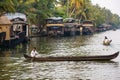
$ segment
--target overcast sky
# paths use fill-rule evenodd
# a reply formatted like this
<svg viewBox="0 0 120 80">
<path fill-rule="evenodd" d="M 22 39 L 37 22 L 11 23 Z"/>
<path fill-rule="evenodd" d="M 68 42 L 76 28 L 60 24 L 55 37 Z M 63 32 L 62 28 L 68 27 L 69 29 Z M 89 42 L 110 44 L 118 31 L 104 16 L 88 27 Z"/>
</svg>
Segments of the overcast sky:
<svg viewBox="0 0 120 80">
<path fill-rule="evenodd" d="M 104 7 L 110 10 L 111 10 L 112 13 L 115 13 L 119 15 L 120 17 L 120 0 L 91 0 L 94 5 L 97 4 L 99 4 L 100 7 Z"/>
</svg>

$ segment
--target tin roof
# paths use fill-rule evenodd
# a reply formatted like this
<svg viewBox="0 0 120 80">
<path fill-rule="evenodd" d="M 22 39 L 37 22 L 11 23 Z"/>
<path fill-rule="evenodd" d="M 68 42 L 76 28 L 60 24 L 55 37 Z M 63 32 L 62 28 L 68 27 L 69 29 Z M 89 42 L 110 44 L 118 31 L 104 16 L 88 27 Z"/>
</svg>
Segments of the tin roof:
<svg viewBox="0 0 120 80">
<path fill-rule="evenodd" d="M 25 14 L 16 12 L 17 13 L 9 13 L 3 14 L 8 17 L 9 20 L 19 17 L 25 19 L 23 20 L 27 21 L 26 15 Z"/>
</svg>

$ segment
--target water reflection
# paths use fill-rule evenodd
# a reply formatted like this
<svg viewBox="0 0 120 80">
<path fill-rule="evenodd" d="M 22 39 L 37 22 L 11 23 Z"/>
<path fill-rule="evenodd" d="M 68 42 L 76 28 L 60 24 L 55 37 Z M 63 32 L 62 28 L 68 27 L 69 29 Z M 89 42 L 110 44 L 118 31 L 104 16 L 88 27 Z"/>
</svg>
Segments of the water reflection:
<svg viewBox="0 0 120 80">
<path fill-rule="evenodd" d="M 82 61 L 78 62 L 72 61 L 50 62 L 37 62 L 25 61 L 24 57 L 23 56 L 24 53 L 29 54 L 33 47 L 34 46 L 36 46 L 38 51 L 41 56 L 72 56 L 91 55 L 96 55 L 111 54 L 120 50 L 120 38 L 116 35 L 120 33 L 120 30 L 116 30 L 118 31 L 110 31 L 102 33 L 91 35 L 93 36 L 80 36 L 61 38 L 38 38 L 40 37 L 35 38 L 31 38 L 31 39 L 30 43 L 26 44 L 21 44 L 16 47 L 12 49 L 6 50 L 1 50 L 0 53 L 0 80 L 119 80 L 120 78 L 120 64 L 119 66 L 120 60 L 120 56 L 119 56 L 115 59 L 111 61 L 100 62 L 98 61 Z M 102 45 L 102 41 L 103 41 L 105 35 L 112 39 L 113 41 L 110 46 L 106 46 Z"/>
</svg>

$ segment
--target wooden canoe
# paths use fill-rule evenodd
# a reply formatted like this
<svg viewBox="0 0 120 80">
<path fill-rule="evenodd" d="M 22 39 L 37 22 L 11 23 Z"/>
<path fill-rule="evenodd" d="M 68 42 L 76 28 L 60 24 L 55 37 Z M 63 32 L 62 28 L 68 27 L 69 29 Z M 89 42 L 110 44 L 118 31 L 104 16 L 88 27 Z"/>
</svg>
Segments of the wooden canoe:
<svg viewBox="0 0 120 80">
<path fill-rule="evenodd" d="M 29 56 L 29 55 L 24 54 L 24 56 L 26 60 L 39 61 L 108 61 L 115 58 L 119 55 L 119 52 L 116 52 L 116 53 L 109 55 L 104 55 L 90 56 L 71 56 L 57 57 L 34 57 L 34 58 Z"/>
</svg>

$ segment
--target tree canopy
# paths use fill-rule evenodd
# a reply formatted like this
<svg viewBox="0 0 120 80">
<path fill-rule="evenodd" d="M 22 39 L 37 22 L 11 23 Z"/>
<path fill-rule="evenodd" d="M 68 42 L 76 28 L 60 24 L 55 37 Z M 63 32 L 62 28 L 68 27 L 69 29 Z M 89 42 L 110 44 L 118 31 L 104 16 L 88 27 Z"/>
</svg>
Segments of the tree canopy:
<svg viewBox="0 0 120 80">
<path fill-rule="evenodd" d="M 23 13 L 27 15 L 27 19 L 30 25 L 31 24 L 35 24 L 39 26 L 44 25 L 45 23 L 45 19 L 49 17 L 61 17 L 66 18 L 71 17 L 77 19 L 81 20 L 80 21 L 80 22 L 86 20 L 91 20 L 95 22 L 96 26 L 98 26 L 103 23 L 107 23 L 111 24 L 115 26 L 118 26 L 120 22 L 120 17 L 116 14 L 114 14 L 109 10 L 105 8 L 102 8 L 98 5 L 92 5 L 91 1 L 89 0 L 4 0 L 0 1 L 0 17 L 3 13 L 18 12 Z"/>
</svg>

